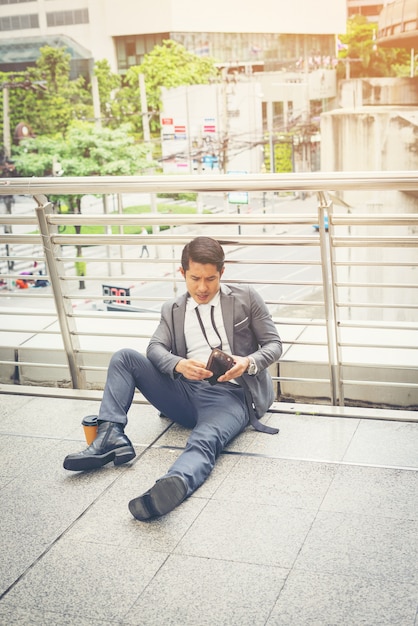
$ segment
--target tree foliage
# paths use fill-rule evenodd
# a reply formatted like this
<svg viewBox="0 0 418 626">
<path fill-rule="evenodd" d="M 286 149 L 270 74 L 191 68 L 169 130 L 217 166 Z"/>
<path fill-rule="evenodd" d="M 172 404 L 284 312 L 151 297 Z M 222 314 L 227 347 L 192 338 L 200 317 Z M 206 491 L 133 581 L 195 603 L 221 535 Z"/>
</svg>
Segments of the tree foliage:
<svg viewBox="0 0 418 626">
<path fill-rule="evenodd" d="M 106 125 L 114 128 L 120 125 L 123 121 L 120 115 L 120 108 L 118 104 L 117 94 L 121 86 L 122 81 L 121 76 L 112 72 L 108 61 L 104 59 L 96 62 L 94 68 L 94 73 L 98 81 L 98 85 L 102 122 Z"/>
<path fill-rule="evenodd" d="M 139 174 L 151 166 L 147 156 L 149 152 L 148 146 L 142 143 L 138 145 L 129 133 L 130 129 L 127 124 L 117 129 L 101 128 L 87 122 L 75 121 L 68 130 L 64 140 L 59 136 L 52 137 L 42 136 L 23 140 L 16 151 L 14 158 L 17 169 L 22 176 L 43 176 L 53 175 L 53 163 L 58 161 L 65 176 L 81 176 L 132 175 Z"/>
<path fill-rule="evenodd" d="M 350 78 L 369 77 L 388 77 L 397 75 L 396 68 L 408 63 L 409 55 L 405 49 L 379 47 L 376 40 L 377 24 L 368 22 L 366 17 L 361 15 L 355 15 L 347 21 L 347 33 L 338 37 L 344 47 L 339 52 L 339 59 L 346 59 L 345 63 L 350 62 Z M 342 63 L 338 68 L 339 79 L 345 77 L 345 70 Z"/>
<path fill-rule="evenodd" d="M 3 81 L 7 81 L 11 86 L 9 93 L 9 103 L 10 127 L 12 131 L 21 122 L 28 124 L 36 135 L 42 135 L 53 136 L 59 133 L 63 138 L 69 126 L 74 119 L 84 119 L 92 116 L 92 101 L 90 92 L 86 90 L 84 78 L 80 77 L 75 80 L 70 80 L 70 55 L 66 53 L 64 49 L 46 46 L 40 49 L 40 55 L 35 67 L 28 68 L 25 72 L 16 73 L 4 73 L 1 77 Z M 22 83 L 27 86 L 22 87 Z"/>
<path fill-rule="evenodd" d="M 165 40 L 162 44 L 155 46 L 151 52 L 145 56 L 141 65 L 132 67 L 128 70 L 125 81 L 125 86 L 121 90 L 118 96 L 120 106 L 125 115 L 133 115 L 140 105 L 139 73 L 144 74 L 148 109 L 154 113 L 150 123 L 152 130 L 156 131 L 159 127 L 158 113 L 161 107 L 161 87 L 171 88 L 185 85 L 206 84 L 219 78 L 219 72 L 212 58 L 202 58 L 186 50 L 184 46 L 172 40 Z M 142 129 L 141 116 L 138 116 L 134 121 L 137 130 Z"/>
</svg>

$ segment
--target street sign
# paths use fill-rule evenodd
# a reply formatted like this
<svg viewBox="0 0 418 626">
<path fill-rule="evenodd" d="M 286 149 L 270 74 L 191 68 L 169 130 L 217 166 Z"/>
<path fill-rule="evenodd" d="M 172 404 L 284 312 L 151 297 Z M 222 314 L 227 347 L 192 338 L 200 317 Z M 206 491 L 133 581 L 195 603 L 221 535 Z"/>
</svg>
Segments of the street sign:
<svg viewBox="0 0 418 626">
<path fill-rule="evenodd" d="M 238 191 L 234 192 L 228 192 L 228 200 L 230 204 L 236 204 L 240 205 L 244 204 L 248 204 L 249 200 L 248 199 L 248 192 L 241 192 Z M 246 171 L 228 171 L 228 174 L 233 175 L 244 175 L 249 173 Z"/>
</svg>

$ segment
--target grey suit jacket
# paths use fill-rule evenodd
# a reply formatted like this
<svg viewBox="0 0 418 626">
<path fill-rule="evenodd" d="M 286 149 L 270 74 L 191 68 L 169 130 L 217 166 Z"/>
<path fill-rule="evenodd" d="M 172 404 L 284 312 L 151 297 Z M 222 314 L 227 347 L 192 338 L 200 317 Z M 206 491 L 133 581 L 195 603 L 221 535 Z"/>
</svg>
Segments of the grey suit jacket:
<svg viewBox="0 0 418 626">
<path fill-rule="evenodd" d="M 262 417 L 274 400 L 273 385 L 267 368 L 279 359 L 282 351 L 281 341 L 266 304 L 253 287 L 246 285 L 239 286 L 222 284 L 220 297 L 222 313 L 229 344 L 233 354 L 240 356 L 253 356 L 259 371 L 256 376 L 243 375 L 252 397 L 258 419 Z M 186 293 L 176 299 L 166 302 L 162 306 L 160 322 L 148 345 L 147 356 L 159 370 L 173 378 L 177 375 L 174 370 L 179 360 L 186 357 L 186 347 L 184 329 L 184 324 L 188 294 Z"/>
</svg>

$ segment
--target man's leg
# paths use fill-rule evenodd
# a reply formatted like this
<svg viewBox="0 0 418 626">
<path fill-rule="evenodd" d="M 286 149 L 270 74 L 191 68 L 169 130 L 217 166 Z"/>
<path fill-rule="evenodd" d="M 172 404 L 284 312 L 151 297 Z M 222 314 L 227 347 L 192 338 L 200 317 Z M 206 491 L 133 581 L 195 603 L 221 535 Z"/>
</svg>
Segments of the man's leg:
<svg viewBox="0 0 418 626">
<path fill-rule="evenodd" d="M 228 443 L 236 436 L 245 429 L 248 422 L 248 415 L 243 388 L 233 384 L 220 384 L 213 387 L 205 386 L 200 395 L 199 400 L 197 423 L 190 435 L 184 451 L 168 471 L 166 475 L 181 475 L 188 484 L 187 496 L 191 495 L 206 479 L 212 470 L 219 455 Z"/>
<path fill-rule="evenodd" d="M 108 375 L 99 413 L 99 420 L 117 422 L 125 426 L 127 422 L 127 413 L 132 403 L 136 387 L 154 407 L 172 420 L 184 426 L 191 428 L 196 424 L 196 413 L 190 400 L 193 393 L 182 379 L 172 379 L 158 370 L 146 356 L 132 349 L 123 349 L 114 354 L 109 365 Z"/>
<path fill-rule="evenodd" d="M 113 356 L 109 365 L 107 379 L 98 417 L 99 424 L 97 437 L 89 447 L 81 452 L 68 455 L 64 461 L 64 468 L 73 471 L 83 471 L 98 468 L 112 461 L 117 465 L 125 463 L 133 459 L 135 454 L 132 444 L 123 431 L 127 421 L 127 413 L 131 405 L 136 386 L 150 402 L 166 415 L 185 426 L 194 427 L 195 420 L 190 410 L 192 406 L 187 397 L 187 387 L 159 372 L 145 356 L 131 349 L 117 351 Z"/>
<path fill-rule="evenodd" d="M 220 385 L 212 388 L 207 385 L 201 385 L 199 391 L 193 400 L 197 407 L 197 422 L 189 438 L 185 449 L 168 471 L 151 489 L 129 503 L 129 509 L 134 517 L 142 521 L 165 514 L 172 510 L 197 489 L 206 479 L 214 467 L 216 459 L 227 444 L 244 429 L 248 422 L 248 415 L 243 390 L 235 385 Z"/>
</svg>

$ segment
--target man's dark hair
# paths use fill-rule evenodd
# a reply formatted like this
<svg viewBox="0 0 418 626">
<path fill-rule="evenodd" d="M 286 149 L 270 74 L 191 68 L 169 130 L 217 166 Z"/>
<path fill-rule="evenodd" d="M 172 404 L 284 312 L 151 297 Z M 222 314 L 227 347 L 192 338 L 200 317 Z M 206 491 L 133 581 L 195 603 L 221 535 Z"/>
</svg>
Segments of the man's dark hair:
<svg viewBox="0 0 418 626">
<path fill-rule="evenodd" d="M 219 242 L 212 238 L 200 236 L 194 239 L 185 246 L 182 253 L 181 262 L 184 271 L 188 271 L 190 260 L 203 264 L 214 264 L 219 272 L 223 269 L 225 257 L 224 252 Z"/>
</svg>

